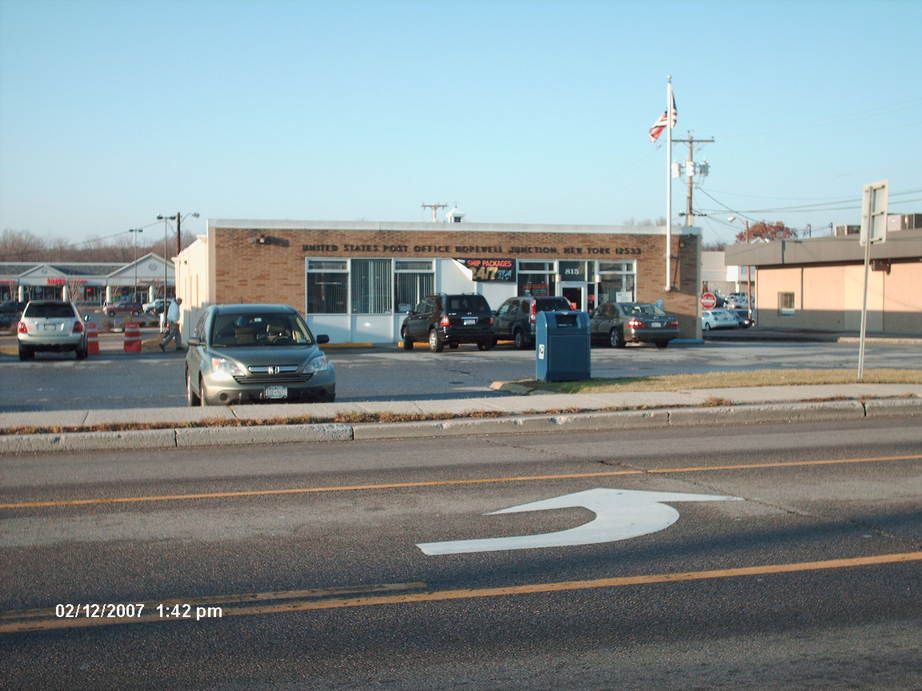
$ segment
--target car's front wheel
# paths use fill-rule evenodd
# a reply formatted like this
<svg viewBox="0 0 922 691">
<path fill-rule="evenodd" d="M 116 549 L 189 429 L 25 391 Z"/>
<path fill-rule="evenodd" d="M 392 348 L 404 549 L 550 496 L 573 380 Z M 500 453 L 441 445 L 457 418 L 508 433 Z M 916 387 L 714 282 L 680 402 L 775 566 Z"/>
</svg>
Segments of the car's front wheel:
<svg viewBox="0 0 922 691">
<path fill-rule="evenodd" d="M 656 347 L 660 349 L 664 349 L 668 346 L 669 342 L 668 340 L 660 340 L 655 342 Z"/>
<path fill-rule="evenodd" d="M 186 372 L 186 399 L 187 405 L 191 407 L 201 405 L 199 397 L 192 389 L 191 384 L 190 377 L 188 372 Z"/>
<path fill-rule="evenodd" d="M 199 380 L 199 405 L 204 407 L 209 405 L 208 398 L 207 389 L 203 378 L 200 375 Z"/>
<path fill-rule="evenodd" d="M 444 345 L 439 339 L 437 333 L 435 329 L 431 329 L 429 332 L 429 337 L 428 339 L 430 352 L 434 352 L 439 353 L 443 351 Z"/>
<path fill-rule="evenodd" d="M 486 351 L 492 349 L 495 344 L 495 339 L 489 339 L 491 340 L 482 341 L 478 342 L 477 345 L 478 349 L 482 351 Z"/>
<path fill-rule="evenodd" d="M 402 348 L 405 350 L 412 350 L 414 347 L 414 343 L 413 339 L 409 336 L 408 331 L 406 327 L 404 327 L 401 334 L 402 340 Z"/>
<path fill-rule="evenodd" d="M 514 332 L 514 344 L 516 349 L 524 349 L 528 347 L 528 340 L 525 335 L 522 329 L 516 329 Z"/>
</svg>

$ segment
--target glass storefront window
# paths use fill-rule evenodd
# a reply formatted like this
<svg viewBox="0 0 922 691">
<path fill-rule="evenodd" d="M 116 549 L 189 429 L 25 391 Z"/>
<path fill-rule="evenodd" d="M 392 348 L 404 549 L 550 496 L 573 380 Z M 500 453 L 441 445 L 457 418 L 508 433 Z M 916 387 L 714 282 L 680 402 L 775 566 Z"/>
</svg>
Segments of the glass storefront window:
<svg viewBox="0 0 922 691">
<path fill-rule="evenodd" d="M 556 262 L 518 261 L 517 285 L 518 295 L 547 296 L 556 295 Z"/>
<path fill-rule="evenodd" d="M 352 313 L 361 314 L 382 314 L 390 311 L 391 299 L 391 259 L 352 259 L 351 264 Z"/>
<path fill-rule="evenodd" d="M 599 262 L 598 267 L 599 284 L 597 299 L 599 304 L 611 302 L 630 302 L 634 300 L 636 275 L 634 262 Z"/>
<path fill-rule="evenodd" d="M 306 276 L 307 290 L 307 312 L 311 314 L 347 314 L 348 286 L 348 260 L 308 260 Z"/>
<path fill-rule="evenodd" d="M 412 307 L 434 292 L 434 279 L 433 262 L 429 260 L 395 260 L 394 293 L 394 308 L 396 313 L 405 313 L 410 311 Z"/>
</svg>

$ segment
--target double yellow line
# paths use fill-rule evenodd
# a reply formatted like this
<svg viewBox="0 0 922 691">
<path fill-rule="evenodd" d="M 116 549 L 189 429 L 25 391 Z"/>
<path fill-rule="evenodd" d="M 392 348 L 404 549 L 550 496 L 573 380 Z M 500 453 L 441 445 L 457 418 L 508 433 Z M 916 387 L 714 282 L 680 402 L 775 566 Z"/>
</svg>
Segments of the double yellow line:
<svg viewBox="0 0 922 691">
<path fill-rule="evenodd" d="M 823 460 L 681 467 L 654 469 L 629 469 L 597 472 L 452 480 L 443 480 L 320 487 L 261 490 L 124 497 L 41 501 L 0 504 L 0 510 L 6 510 L 74 506 L 193 500 L 237 498 L 279 495 L 288 495 L 436 487 L 597 478 L 646 475 L 714 472 L 721 471 L 803 467 L 831 465 L 922 460 L 922 454 Z"/>
</svg>

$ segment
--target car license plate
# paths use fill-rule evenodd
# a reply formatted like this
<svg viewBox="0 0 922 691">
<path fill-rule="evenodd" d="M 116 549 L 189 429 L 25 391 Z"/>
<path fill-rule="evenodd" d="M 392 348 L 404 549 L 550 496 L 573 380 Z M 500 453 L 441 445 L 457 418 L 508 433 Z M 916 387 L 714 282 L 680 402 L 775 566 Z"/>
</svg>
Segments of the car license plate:
<svg viewBox="0 0 922 691">
<path fill-rule="evenodd" d="M 651 326 L 654 328 L 661 328 L 662 325 L 661 322 L 651 322 Z"/>
<path fill-rule="evenodd" d="M 267 399 L 284 399 L 288 397 L 287 387 L 283 386 L 266 386 L 264 394 Z"/>
<path fill-rule="evenodd" d="M 468 326 L 474 325 L 478 322 L 476 318 L 464 318 L 463 321 L 463 325 Z"/>
</svg>

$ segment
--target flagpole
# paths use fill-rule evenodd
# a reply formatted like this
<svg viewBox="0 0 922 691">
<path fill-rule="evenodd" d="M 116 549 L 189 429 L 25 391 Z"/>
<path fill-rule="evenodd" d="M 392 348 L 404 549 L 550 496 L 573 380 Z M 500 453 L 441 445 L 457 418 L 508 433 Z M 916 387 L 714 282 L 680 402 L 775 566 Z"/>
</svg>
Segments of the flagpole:
<svg viewBox="0 0 922 691">
<path fill-rule="evenodd" d="M 672 197 L 671 193 L 672 177 L 672 134 L 673 124 L 671 75 L 667 75 L 666 112 L 667 141 L 666 146 L 667 153 L 666 172 L 666 227 L 665 260 L 666 273 L 665 282 L 665 292 L 670 292 L 672 288 L 671 283 L 671 245 L 672 223 Z"/>
</svg>

